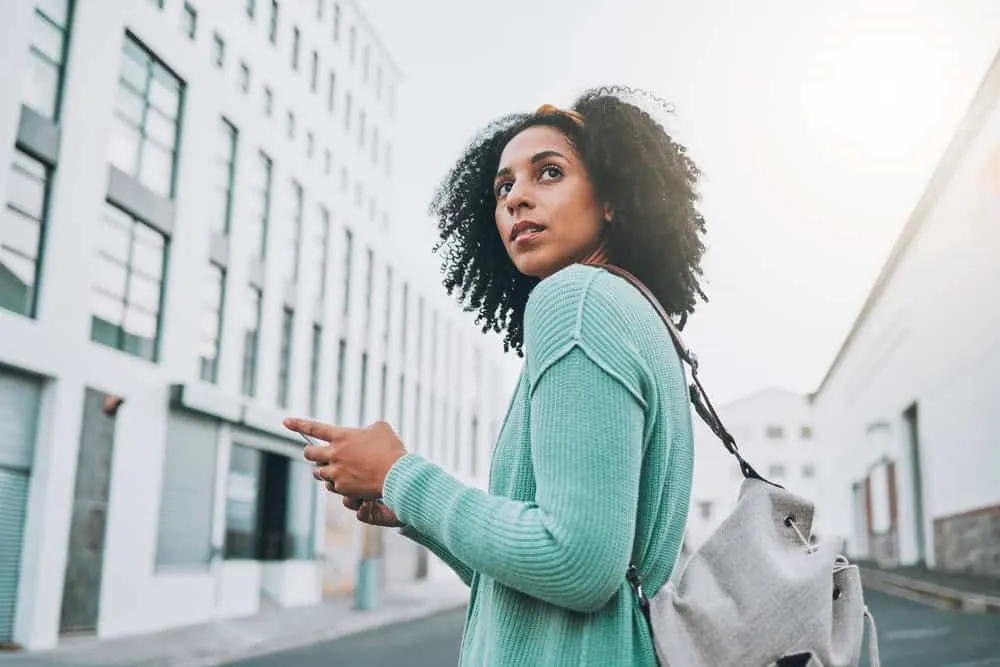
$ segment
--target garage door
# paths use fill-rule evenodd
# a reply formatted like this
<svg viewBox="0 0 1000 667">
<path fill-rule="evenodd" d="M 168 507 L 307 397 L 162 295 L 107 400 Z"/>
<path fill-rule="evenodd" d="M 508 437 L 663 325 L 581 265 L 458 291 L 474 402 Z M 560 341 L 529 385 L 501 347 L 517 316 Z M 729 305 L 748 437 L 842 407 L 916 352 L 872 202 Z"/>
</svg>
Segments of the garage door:
<svg viewBox="0 0 1000 667">
<path fill-rule="evenodd" d="M 40 382 L 30 377 L 0 369 L 0 642 L 12 639 L 16 608 L 30 468 L 33 457 L 41 389 Z"/>
</svg>

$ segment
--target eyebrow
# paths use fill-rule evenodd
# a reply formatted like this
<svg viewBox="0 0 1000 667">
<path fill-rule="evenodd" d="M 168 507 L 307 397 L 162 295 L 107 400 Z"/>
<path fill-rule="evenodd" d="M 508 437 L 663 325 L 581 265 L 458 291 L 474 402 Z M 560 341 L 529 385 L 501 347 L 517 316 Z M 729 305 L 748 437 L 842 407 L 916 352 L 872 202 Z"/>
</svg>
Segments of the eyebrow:
<svg viewBox="0 0 1000 667">
<path fill-rule="evenodd" d="M 567 159 L 565 155 L 555 150 L 545 150 L 547 151 L 542 151 L 532 156 L 531 163 L 535 164 L 551 157 L 558 157 L 563 159 Z M 497 172 L 495 179 L 511 174 L 512 170 L 508 167 L 505 167 Z"/>
</svg>

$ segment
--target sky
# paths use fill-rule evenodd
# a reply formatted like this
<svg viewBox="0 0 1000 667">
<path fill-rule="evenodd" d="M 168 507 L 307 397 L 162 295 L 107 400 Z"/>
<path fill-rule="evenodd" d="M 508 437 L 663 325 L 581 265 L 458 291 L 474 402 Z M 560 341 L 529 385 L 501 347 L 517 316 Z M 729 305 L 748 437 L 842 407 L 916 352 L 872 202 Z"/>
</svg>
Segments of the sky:
<svg viewBox="0 0 1000 667">
<path fill-rule="evenodd" d="M 461 0 L 356 0 L 403 72 L 398 98 L 393 217 L 430 248 L 432 229 L 426 210 L 434 189 L 475 132 L 495 117 L 549 103 L 566 107 L 584 90 L 606 84 L 636 85 L 670 102 L 676 111 L 664 120 L 667 131 L 687 146 L 702 171 L 702 212 L 706 219 L 705 289 L 710 299 L 690 319 L 684 338 L 702 361 L 702 378 L 715 403 L 725 403 L 771 385 L 806 393 L 817 389 L 1000 45 L 1000 3 L 995 0 L 901 0 L 804 2 L 787 0 L 557 0 L 490 3 Z M 428 267 L 439 265 L 428 250 Z"/>
</svg>

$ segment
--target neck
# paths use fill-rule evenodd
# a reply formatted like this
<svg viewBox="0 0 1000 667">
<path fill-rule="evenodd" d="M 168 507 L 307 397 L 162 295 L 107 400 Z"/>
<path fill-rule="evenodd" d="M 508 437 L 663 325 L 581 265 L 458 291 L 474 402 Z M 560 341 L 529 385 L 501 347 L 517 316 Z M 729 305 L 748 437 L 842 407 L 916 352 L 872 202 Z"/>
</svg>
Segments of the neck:
<svg viewBox="0 0 1000 667">
<path fill-rule="evenodd" d="M 601 263 L 607 263 L 608 259 L 606 250 L 607 242 L 603 241 L 599 246 L 580 262 L 584 264 Z"/>
</svg>

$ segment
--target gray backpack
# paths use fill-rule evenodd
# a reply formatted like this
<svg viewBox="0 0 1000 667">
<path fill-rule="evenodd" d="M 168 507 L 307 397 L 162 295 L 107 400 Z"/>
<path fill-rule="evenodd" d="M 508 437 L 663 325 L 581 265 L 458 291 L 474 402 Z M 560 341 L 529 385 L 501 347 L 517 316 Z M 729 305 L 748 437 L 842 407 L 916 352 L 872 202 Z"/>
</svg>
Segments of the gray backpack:
<svg viewBox="0 0 1000 667">
<path fill-rule="evenodd" d="M 860 662 L 866 618 L 869 624 L 869 666 L 879 666 L 877 638 L 874 622 L 865 604 L 859 570 L 838 553 L 839 544 L 810 538 L 814 511 L 812 503 L 763 478 L 743 457 L 722 423 L 698 379 L 698 360 L 684 345 L 673 323 L 649 289 L 627 271 L 613 265 L 593 264 L 629 281 L 648 299 L 666 324 L 681 359 L 692 369 L 691 400 L 697 412 L 737 460 L 744 477 L 736 509 L 652 598 L 646 598 L 636 566 L 630 564 L 626 576 L 650 625 L 657 657 L 662 667 L 855 667 Z"/>
</svg>

